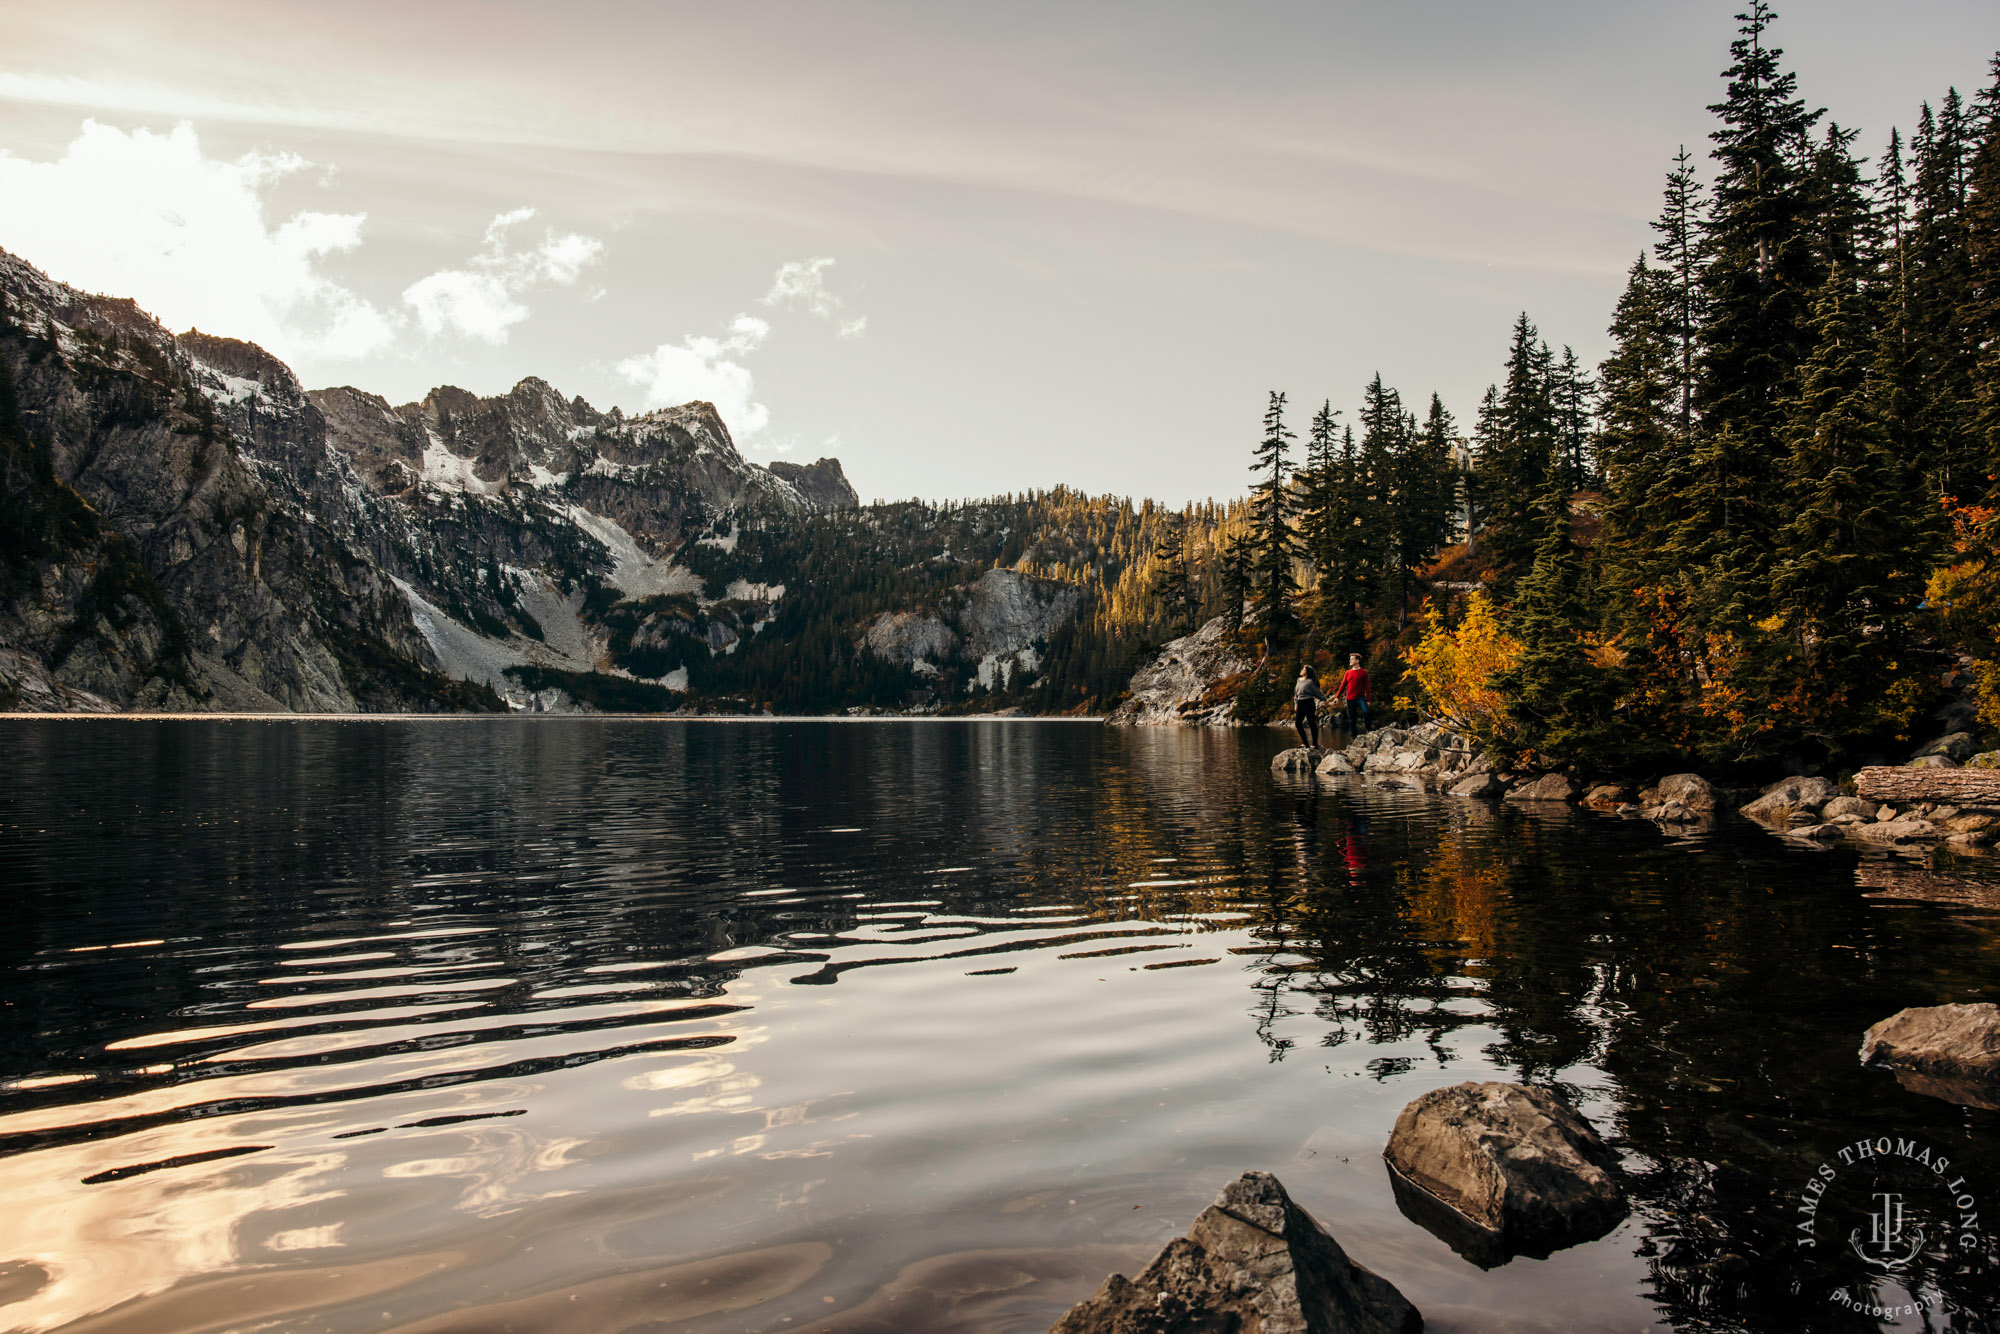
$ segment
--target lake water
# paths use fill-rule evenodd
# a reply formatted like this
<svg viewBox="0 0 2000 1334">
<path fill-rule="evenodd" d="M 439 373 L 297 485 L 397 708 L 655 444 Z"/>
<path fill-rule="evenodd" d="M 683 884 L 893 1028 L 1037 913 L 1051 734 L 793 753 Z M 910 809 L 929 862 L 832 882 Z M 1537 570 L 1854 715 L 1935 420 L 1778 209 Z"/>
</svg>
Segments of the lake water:
<svg viewBox="0 0 2000 1334">
<path fill-rule="evenodd" d="M 2000 1226 L 2000 1115 L 1912 1093 L 1854 1058 L 1861 1030 L 1902 1006 L 1995 998 L 2000 967 L 2000 874 L 1792 844 L 1739 822 L 1680 838 L 1642 821 L 1275 781 L 1267 765 L 1284 736 L 1020 722 L 732 723 L 529 720 L 9 722 L 0 739 L 0 1329 L 87 1331 L 1039 1331 L 1116 1269 L 1133 1274 L 1240 1170 L 1263 1167 L 1442 1331 L 1985 1328 L 2000 1303 L 1991 1250 L 1921 1263 L 1871 1290 L 1938 1303 L 1923 1317 L 1876 1319 L 1829 1304 L 1833 1259 L 1796 1244 L 1799 1192 L 1844 1145 L 1893 1134 L 1949 1154 Z M 1379 1155 L 1400 1107 L 1431 1087 L 1491 1077 L 1561 1086 L 1624 1156 L 1634 1212 L 1600 1242 L 1482 1270 L 1401 1213 Z"/>
</svg>

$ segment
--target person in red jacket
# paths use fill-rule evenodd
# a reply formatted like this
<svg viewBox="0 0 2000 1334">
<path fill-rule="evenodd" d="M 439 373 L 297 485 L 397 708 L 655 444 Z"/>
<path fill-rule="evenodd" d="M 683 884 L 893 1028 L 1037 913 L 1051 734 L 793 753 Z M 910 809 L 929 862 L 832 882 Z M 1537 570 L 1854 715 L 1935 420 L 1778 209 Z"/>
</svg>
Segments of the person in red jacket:
<svg viewBox="0 0 2000 1334">
<path fill-rule="evenodd" d="M 1363 729 L 1369 698 L 1369 679 L 1359 654 L 1351 654 L 1348 667 L 1336 688 L 1335 698 L 1344 702 L 1347 728 L 1350 735 L 1359 735 Z"/>
</svg>

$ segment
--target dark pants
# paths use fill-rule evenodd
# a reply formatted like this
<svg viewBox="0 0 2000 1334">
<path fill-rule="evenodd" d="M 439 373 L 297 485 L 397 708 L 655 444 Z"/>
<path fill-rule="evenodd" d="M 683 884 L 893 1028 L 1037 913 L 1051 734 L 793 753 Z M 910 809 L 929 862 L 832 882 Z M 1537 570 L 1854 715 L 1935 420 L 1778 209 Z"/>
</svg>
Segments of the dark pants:
<svg viewBox="0 0 2000 1334">
<path fill-rule="evenodd" d="M 1302 745 L 1314 749 L 1318 749 L 1318 722 L 1315 702 L 1309 698 L 1296 700 L 1294 725 Z"/>
<path fill-rule="evenodd" d="M 1355 698 L 1350 698 L 1345 701 L 1345 710 L 1347 731 L 1351 735 L 1358 735 L 1363 729 L 1365 701 Z"/>
</svg>

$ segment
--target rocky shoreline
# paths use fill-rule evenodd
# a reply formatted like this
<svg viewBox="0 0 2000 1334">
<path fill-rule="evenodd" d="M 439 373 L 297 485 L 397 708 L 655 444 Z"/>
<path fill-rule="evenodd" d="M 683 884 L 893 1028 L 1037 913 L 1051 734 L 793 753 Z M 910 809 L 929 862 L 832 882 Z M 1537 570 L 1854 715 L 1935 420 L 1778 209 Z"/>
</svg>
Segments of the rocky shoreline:
<svg viewBox="0 0 2000 1334">
<path fill-rule="evenodd" d="M 1722 787 L 1696 772 L 1670 774 L 1644 784 L 1608 779 L 1591 783 L 1566 773 L 1515 772 L 1498 766 L 1475 742 L 1434 721 L 1413 727 L 1385 727 L 1360 735 L 1343 748 L 1286 749 L 1271 760 L 1273 773 L 1385 791 L 1432 792 L 1455 797 L 1539 804 L 1579 804 L 1611 814 L 1648 820 L 1676 830 L 1704 827 L 1732 809 L 1785 837 L 1821 844 L 1842 842 L 1891 847 L 1945 846 L 1960 854 L 1985 855 L 2000 836 L 2000 795 L 1964 800 L 1877 801 L 1854 793 L 1823 777 L 1789 777 L 1760 790 Z M 1923 747 L 1908 765 L 1864 771 L 1869 775 L 1911 773 L 1963 767 L 2000 771 L 2000 751 L 1974 754 L 1971 734 L 1957 732 Z M 1922 792 L 1920 781 L 1901 785 Z"/>
</svg>

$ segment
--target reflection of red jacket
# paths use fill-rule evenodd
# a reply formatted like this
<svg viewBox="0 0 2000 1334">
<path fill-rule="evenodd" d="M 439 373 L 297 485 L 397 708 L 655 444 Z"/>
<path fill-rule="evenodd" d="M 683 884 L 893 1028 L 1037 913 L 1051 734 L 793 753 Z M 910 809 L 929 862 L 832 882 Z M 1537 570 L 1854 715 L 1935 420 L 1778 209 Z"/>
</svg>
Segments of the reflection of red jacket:
<svg viewBox="0 0 2000 1334">
<path fill-rule="evenodd" d="M 1345 700 L 1366 700 L 1370 698 L 1367 671 L 1361 668 L 1349 668 L 1344 674 L 1336 690 L 1336 697 Z"/>
</svg>

